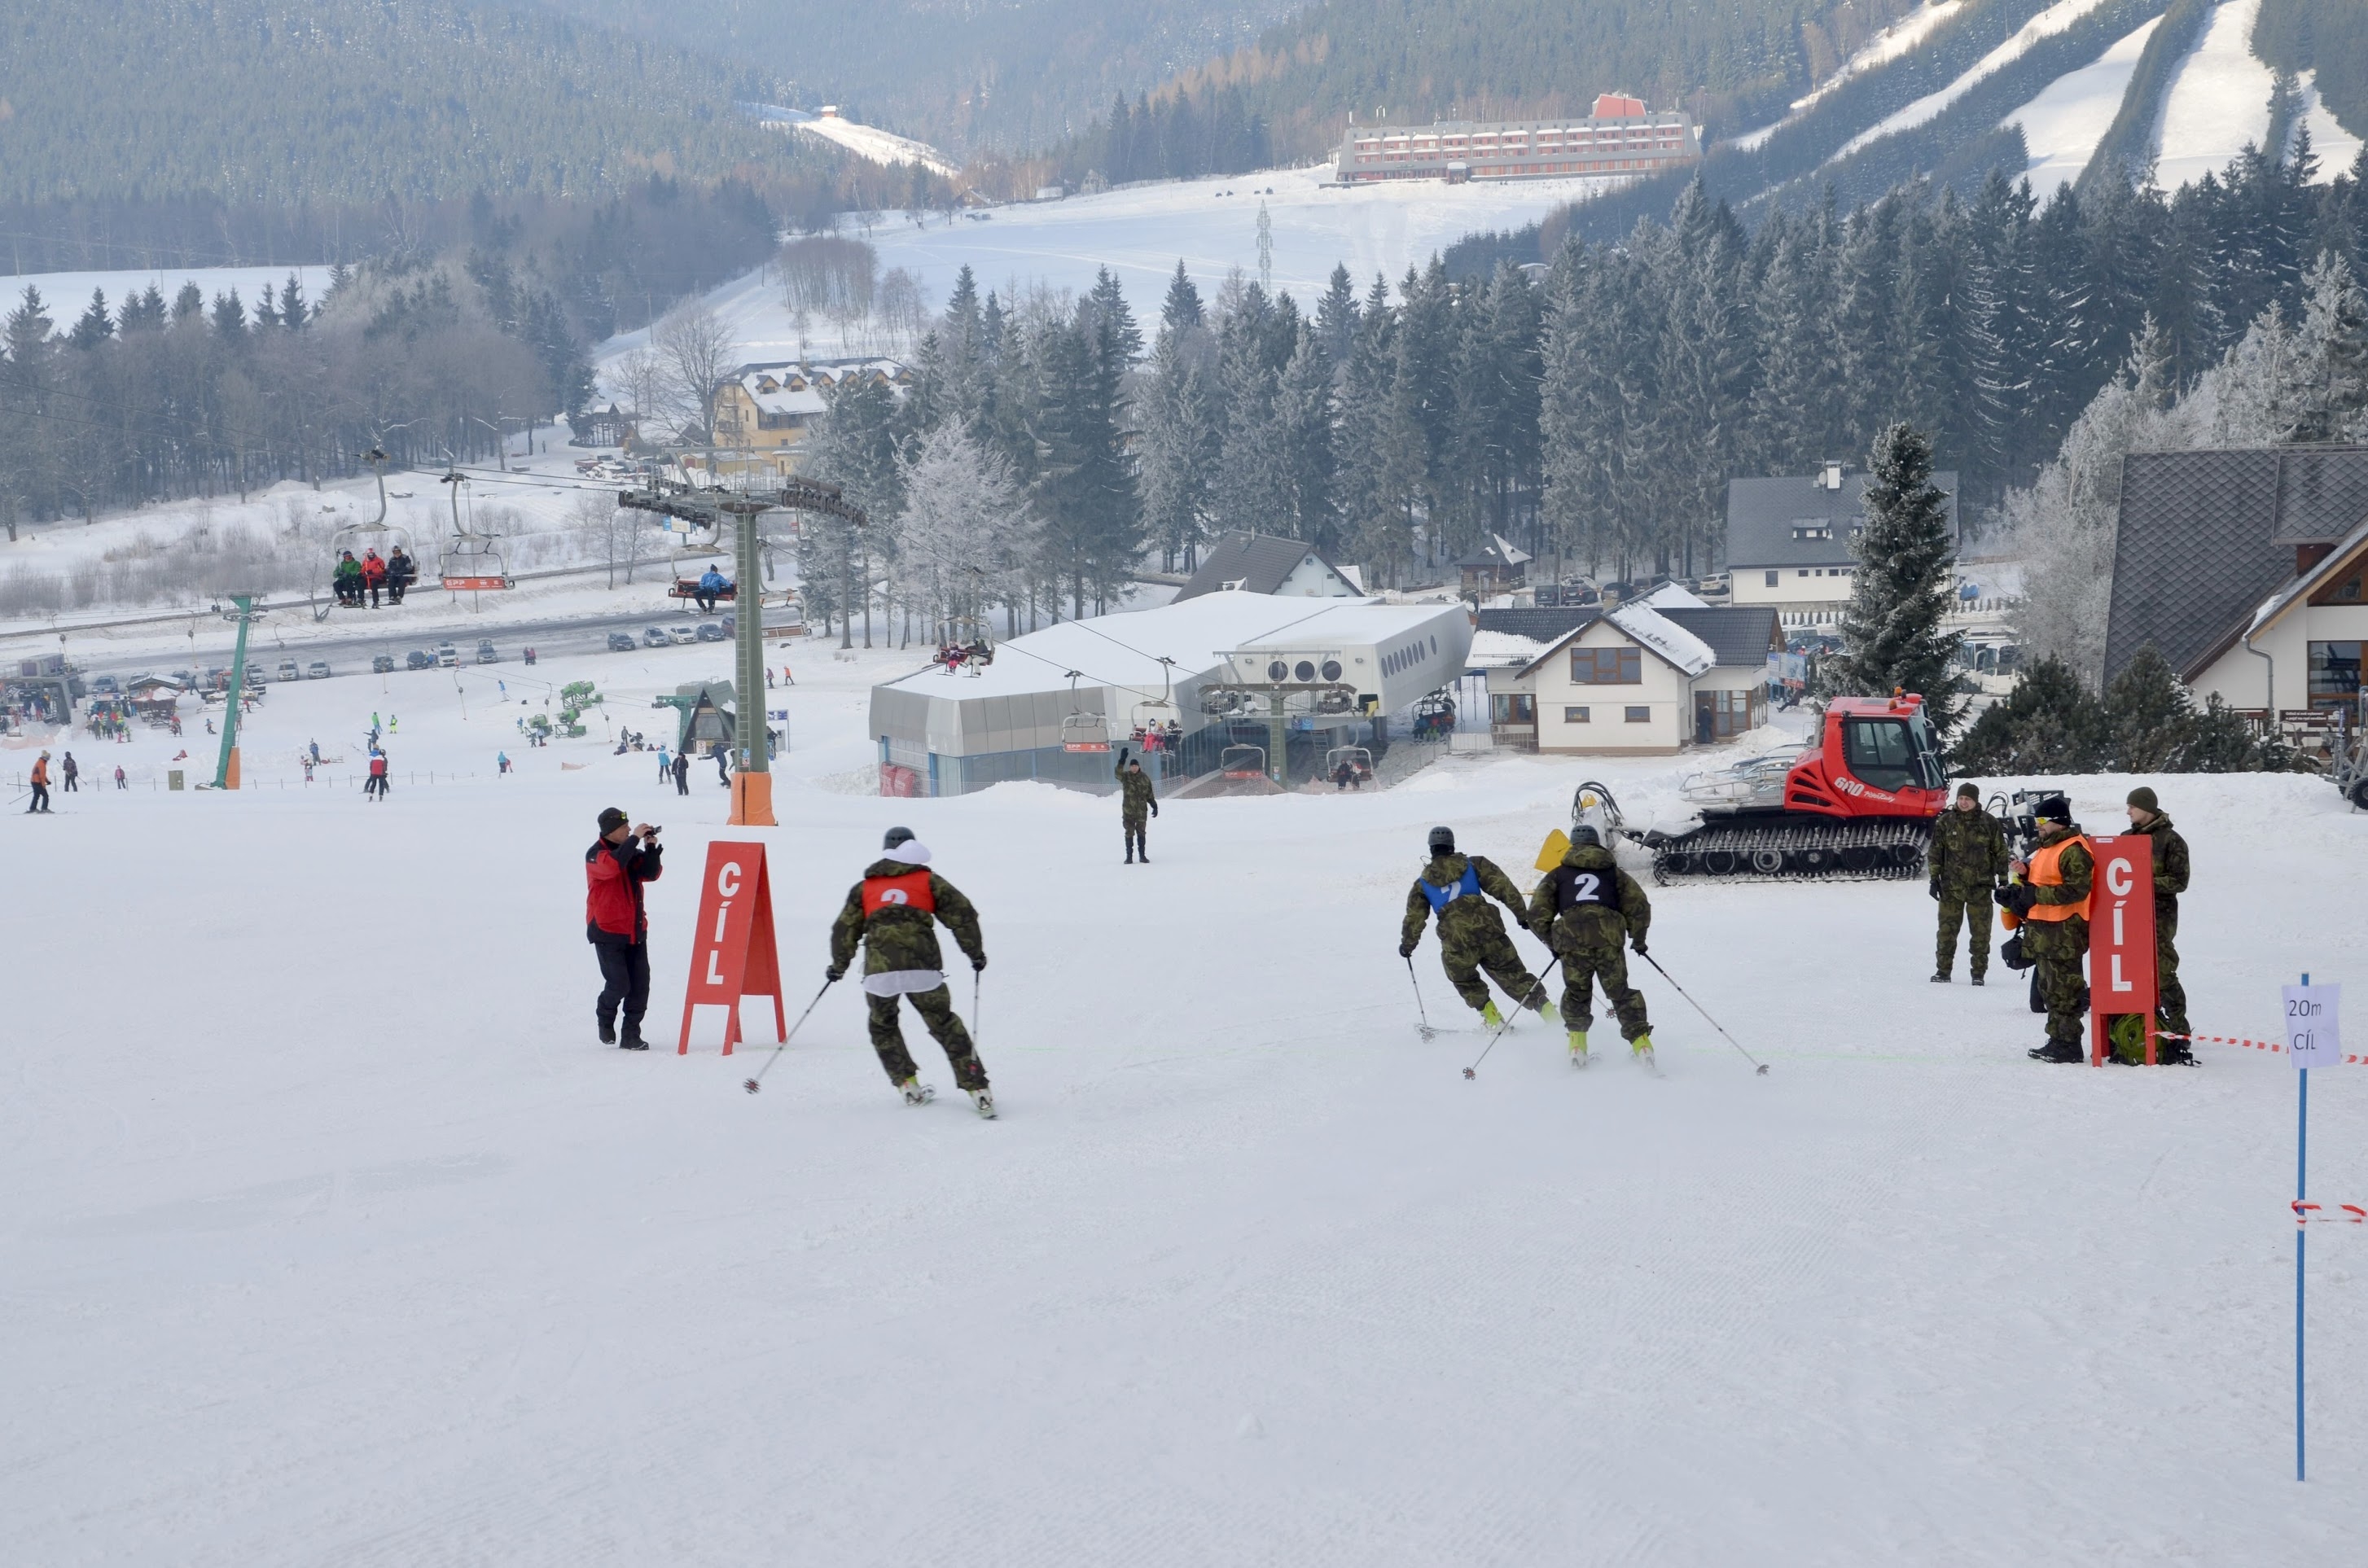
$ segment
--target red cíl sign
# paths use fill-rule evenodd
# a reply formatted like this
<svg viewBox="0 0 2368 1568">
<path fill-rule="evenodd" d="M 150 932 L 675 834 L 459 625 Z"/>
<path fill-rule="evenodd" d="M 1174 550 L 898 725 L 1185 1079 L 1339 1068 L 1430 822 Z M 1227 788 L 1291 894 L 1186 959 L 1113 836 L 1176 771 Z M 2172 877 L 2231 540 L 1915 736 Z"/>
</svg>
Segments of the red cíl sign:
<svg viewBox="0 0 2368 1568">
<path fill-rule="evenodd" d="M 2115 1015 L 2139 1014 L 2145 1018 L 2147 1064 L 2156 1063 L 2157 961 L 2152 871 L 2152 838 L 2139 833 L 2090 838 L 2094 859 L 2089 926 L 2089 985 L 2091 1004 L 2092 1064 L 2102 1064 L 2108 1051 L 2107 1020 Z"/>
<path fill-rule="evenodd" d="M 716 841 L 709 846 L 677 1053 L 687 1055 L 695 1007 L 718 1005 L 727 1009 L 727 1027 L 721 1053 L 729 1056 L 741 1038 L 739 1009 L 743 995 L 770 996 L 774 1003 L 778 1038 L 786 1042 L 786 1021 L 780 984 L 778 953 L 763 843 Z"/>
</svg>

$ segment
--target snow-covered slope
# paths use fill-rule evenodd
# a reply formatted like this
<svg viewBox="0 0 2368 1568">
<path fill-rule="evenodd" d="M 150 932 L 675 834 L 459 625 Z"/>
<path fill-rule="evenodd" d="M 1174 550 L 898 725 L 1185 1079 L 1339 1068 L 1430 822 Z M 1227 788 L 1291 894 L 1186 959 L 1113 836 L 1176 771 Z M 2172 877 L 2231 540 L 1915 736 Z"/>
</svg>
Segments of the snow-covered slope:
<svg viewBox="0 0 2368 1568">
<path fill-rule="evenodd" d="M 1429 827 L 1442 821 L 1520 879 L 1581 778 L 1602 778 L 1635 816 L 1667 803 L 1695 758 L 1448 760 L 1384 792 L 1166 804 L 1151 866 L 1121 866 L 1114 801 L 1023 783 L 961 800 L 882 800 L 826 787 L 871 769 L 867 685 L 917 658 L 796 651 L 776 829 L 729 829 L 711 767 L 680 796 L 603 729 L 666 727 L 650 698 L 719 672 L 719 649 L 690 647 L 276 687 L 251 725 L 243 794 L 85 790 L 46 819 L 0 812 L 10 914 L 0 1123 L 7 1325 L 0 1346 L 0 1507 L 12 1563 L 1282 1564 L 2352 1562 L 2368 1530 L 2368 1403 L 2357 1397 L 2368 1264 L 2348 1227 L 2311 1244 L 2311 1486 L 2292 1482 L 2293 1075 L 2281 1057 L 2207 1046 L 2200 1071 L 2042 1067 L 2019 978 L 1930 985 L 1932 907 L 1920 882 L 1653 889 L 1652 957 L 1773 1071 L 1760 1078 L 1641 960 L 1664 1077 L 1634 1069 L 1607 1019 L 1587 1074 L 1566 1067 L 1560 1031 L 1524 1022 L 1487 1056 L 1427 941 L 1413 979 L 1445 1038 L 1422 1041 L 1397 929 Z M 717 1056 L 718 1018 L 673 1054 L 708 844 L 766 842 L 791 1018 L 822 986 L 827 923 L 891 823 L 911 824 L 981 913 L 989 964 L 973 1017 L 1004 1119 L 975 1120 L 914 1021 L 904 1031 L 940 1102 L 906 1110 L 887 1088 L 851 985 L 833 987 L 753 1098 L 739 1088 L 764 1055 Z M 2253 1039 L 2276 1029 L 2281 981 L 2359 979 L 2368 823 L 2310 777 L 2152 778 L 2194 846 L 2180 940 L 2198 1024 Z M 655 978 L 647 1056 L 597 1046 L 580 866 L 599 808 L 666 824 L 669 869 L 649 891 Z M 2312 1196 L 2368 1199 L 2368 1067 L 2337 1067 L 2313 1086 Z M 590 739 L 523 750 L 494 681 L 598 681 Z M 399 715 L 392 799 L 366 805 L 347 778 L 371 711 Z M 2080 818 L 2112 824 L 2130 778 L 2070 779 Z M 170 754 L 148 731 L 131 747 L 74 747 L 86 772 Z M 292 757 L 308 738 L 348 757 L 308 791 Z"/>
<path fill-rule="evenodd" d="M 893 165 L 919 164 L 947 177 L 958 173 L 958 165 L 929 144 L 877 128 L 848 120 L 835 112 L 816 114 L 794 109 L 768 109 L 762 124 L 826 141 L 877 165 Z"/>
<path fill-rule="evenodd" d="M 1748 149 L 1763 144 L 1768 138 L 1850 80 L 1908 54 L 1934 31 L 1963 11 L 1968 0 L 1928 0 L 1924 5 L 1880 31 L 1842 63 L 1832 75 L 1807 95 L 1792 102 L 1786 117 L 1733 139 L 1736 146 Z"/>
<path fill-rule="evenodd" d="M 1999 123 L 2021 125 L 2029 158 L 2028 176 L 2043 201 L 2060 186 L 2077 181 L 2117 115 L 2140 55 L 2162 19 L 2157 16 L 2114 43 L 2098 61 L 2060 77 Z"/>
<path fill-rule="evenodd" d="M 2259 144 L 2267 135 L 2273 72 L 2252 53 L 2250 40 L 2260 0 L 2226 0 L 2213 13 L 2197 43 L 2181 62 L 2166 96 L 2156 133 L 2158 181 L 2168 189 L 2192 181 L 2206 172 L 2217 172 L 2248 143 Z"/>
<path fill-rule="evenodd" d="M 1984 79 L 2016 61 L 2041 40 L 2067 29 L 2106 0 L 2058 0 L 1945 86 L 1894 112 L 1851 139 L 1836 155 L 1846 156 L 1879 138 L 1927 123 Z"/>
<path fill-rule="evenodd" d="M 2345 130 L 2321 102 L 2317 88 L 2316 69 L 2298 74 L 2298 85 L 2303 103 L 2297 118 L 2297 131 L 2306 126 L 2322 169 L 2343 170 L 2358 157 L 2363 144 L 2362 139 Z"/>
</svg>

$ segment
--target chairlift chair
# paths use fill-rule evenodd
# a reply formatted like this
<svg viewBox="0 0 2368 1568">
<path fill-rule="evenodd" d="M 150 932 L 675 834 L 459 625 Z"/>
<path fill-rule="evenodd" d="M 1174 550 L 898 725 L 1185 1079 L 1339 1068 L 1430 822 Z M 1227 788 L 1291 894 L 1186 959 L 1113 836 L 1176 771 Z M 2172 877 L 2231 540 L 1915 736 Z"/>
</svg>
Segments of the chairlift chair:
<svg viewBox="0 0 2368 1568">
<path fill-rule="evenodd" d="M 1338 784 L 1338 772 L 1344 765 L 1351 767 L 1352 778 L 1349 781 L 1352 787 L 1361 787 L 1361 783 L 1372 776 L 1373 761 L 1370 749 L 1360 745 L 1329 747 L 1326 755 L 1324 781 Z"/>
<path fill-rule="evenodd" d="M 473 517 L 464 526 L 460 503 L 460 488 L 467 481 L 454 469 L 440 478 L 439 483 L 451 486 L 453 532 L 442 551 L 439 565 L 440 585 L 450 591 L 499 591 L 514 587 L 495 535 L 473 529 Z"/>
<path fill-rule="evenodd" d="M 1076 682 L 1082 677 L 1080 671 L 1068 671 L 1072 693 L 1072 710 L 1061 722 L 1062 747 L 1065 754 L 1107 754 L 1110 749 L 1108 722 L 1103 713 L 1085 711 L 1076 691 Z"/>
<path fill-rule="evenodd" d="M 948 676 L 965 672 L 974 676 L 995 661 L 992 635 L 984 618 L 971 615 L 955 615 L 940 618 L 937 624 L 938 647 L 932 662 L 944 668 Z"/>
<path fill-rule="evenodd" d="M 396 551 L 416 560 L 412 534 L 407 528 L 388 523 L 388 499 L 383 478 L 388 455 L 375 447 L 363 456 L 373 466 L 379 491 L 378 515 L 370 521 L 349 524 L 336 530 L 332 536 L 328 564 L 329 603 L 313 605 L 313 620 L 324 621 L 340 602 L 352 608 L 359 603 L 360 594 L 349 600 L 341 600 L 337 567 L 348 554 L 358 562 L 374 551 L 381 561 L 391 560 Z"/>
<path fill-rule="evenodd" d="M 1265 777 L 1266 771 L 1266 751 L 1264 747 L 1252 744 L 1233 744 L 1224 748 L 1220 756 L 1219 769 L 1227 779 L 1247 779 Z"/>
</svg>

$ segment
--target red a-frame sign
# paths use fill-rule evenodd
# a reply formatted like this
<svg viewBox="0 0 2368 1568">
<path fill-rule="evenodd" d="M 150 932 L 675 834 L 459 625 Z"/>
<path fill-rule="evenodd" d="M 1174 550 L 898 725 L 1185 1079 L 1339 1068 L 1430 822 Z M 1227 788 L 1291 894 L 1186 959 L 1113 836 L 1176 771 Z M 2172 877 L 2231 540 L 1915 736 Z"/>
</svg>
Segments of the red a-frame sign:
<svg viewBox="0 0 2368 1568">
<path fill-rule="evenodd" d="M 770 892 L 763 843 L 715 841 L 709 846 L 677 1054 L 688 1054 L 694 1007 L 718 1005 L 727 1008 L 727 1027 L 721 1053 L 729 1056 L 741 1038 L 739 1006 L 743 995 L 770 996 L 775 1005 L 777 1037 L 786 1042 L 786 1019 L 781 997 Z"/>
<path fill-rule="evenodd" d="M 2116 1015 L 2137 1014 L 2144 1017 L 2146 1063 L 2157 1063 L 2156 1011 L 2158 1003 L 2152 869 L 2152 838 L 2136 833 L 2090 838 L 2094 868 L 2089 916 L 2089 979 L 2092 1065 L 2102 1065 L 2109 1051 L 2108 1019 Z"/>
</svg>

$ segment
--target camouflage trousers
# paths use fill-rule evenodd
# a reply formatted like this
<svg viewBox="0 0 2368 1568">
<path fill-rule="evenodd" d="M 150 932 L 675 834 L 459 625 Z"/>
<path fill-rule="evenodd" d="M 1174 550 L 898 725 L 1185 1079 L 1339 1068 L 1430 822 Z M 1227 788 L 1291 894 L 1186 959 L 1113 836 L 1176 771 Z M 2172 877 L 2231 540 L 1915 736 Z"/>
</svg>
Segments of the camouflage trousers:
<svg viewBox="0 0 2368 1568">
<path fill-rule="evenodd" d="M 1123 812 L 1122 816 L 1122 828 L 1127 856 L 1132 857 L 1138 855 L 1147 860 L 1147 846 L 1145 839 L 1147 813 L 1139 812 Z"/>
<path fill-rule="evenodd" d="M 1592 947 L 1568 949 L 1557 947 L 1565 975 L 1561 1005 L 1565 1028 L 1585 1033 L 1593 1022 L 1592 992 L 1594 981 L 1600 980 L 1606 1000 L 1618 1020 L 1623 1040 L 1632 1041 L 1650 1032 L 1645 1000 L 1629 983 L 1624 949 Z"/>
<path fill-rule="evenodd" d="M 1542 1007 L 1546 999 L 1545 988 L 1531 974 L 1503 927 L 1482 925 L 1442 943 L 1442 962 L 1447 977 L 1463 1000 L 1475 1011 L 1483 1010 L 1491 1000 L 1487 986 L 1479 976 L 1483 968 L 1518 1004 L 1534 1009 Z"/>
<path fill-rule="evenodd" d="M 2157 1017 L 2161 1029 L 2184 1036 L 2191 1032 L 2186 995 L 2179 975 L 2179 956 L 2175 943 L 2178 921 L 2175 905 L 2167 908 L 2158 902 L 2156 910 Z"/>
<path fill-rule="evenodd" d="M 2086 1050 L 2088 989 L 2081 962 L 2089 947 L 2088 921 L 2078 916 L 2059 922 L 2032 922 L 2024 924 L 2025 946 L 2036 960 L 2036 983 L 2047 1014 L 2047 1040 Z"/>
<path fill-rule="evenodd" d="M 1936 949 L 1936 973 L 1946 975 L 1952 972 L 1960 922 L 1968 927 L 1971 974 L 1977 979 L 1986 976 L 1991 946 L 1992 897 L 1986 884 L 1964 892 L 1944 888 L 1939 905 L 1939 925 Z"/>
<path fill-rule="evenodd" d="M 952 1007 L 949 986 L 941 984 L 931 990 L 905 995 L 949 1058 L 958 1087 L 965 1090 L 986 1088 L 989 1083 L 965 1027 Z M 868 995 L 870 1039 L 892 1083 L 901 1084 L 916 1075 L 917 1069 L 905 1043 L 900 1028 L 896 996 Z"/>
</svg>

